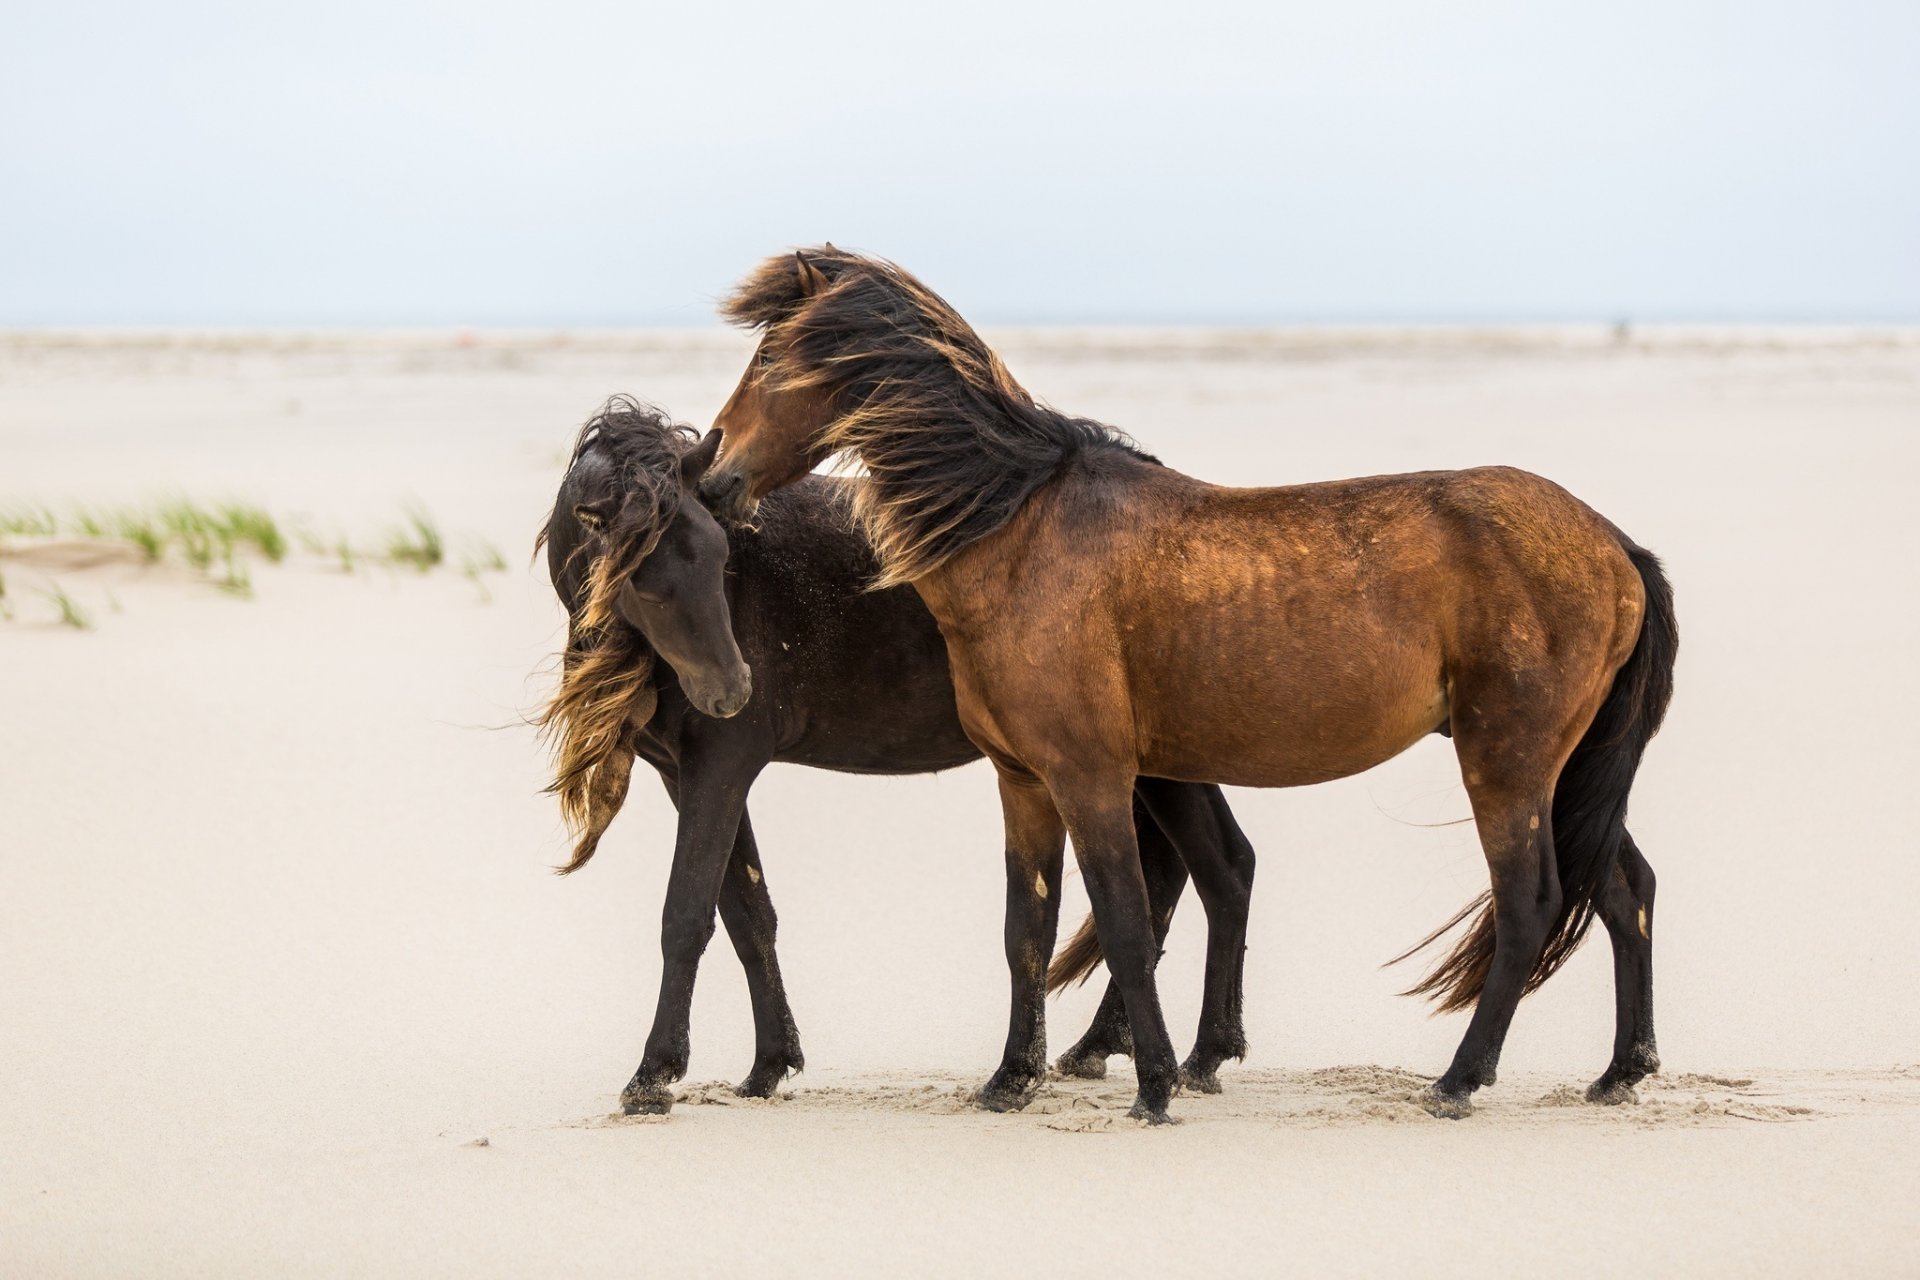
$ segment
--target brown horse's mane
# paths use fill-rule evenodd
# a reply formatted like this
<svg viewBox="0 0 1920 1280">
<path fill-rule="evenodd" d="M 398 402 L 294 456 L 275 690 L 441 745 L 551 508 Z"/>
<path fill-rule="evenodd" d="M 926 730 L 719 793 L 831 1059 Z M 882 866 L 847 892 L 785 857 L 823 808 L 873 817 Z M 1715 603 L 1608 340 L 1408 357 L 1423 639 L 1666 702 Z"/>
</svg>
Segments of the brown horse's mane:
<svg viewBox="0 0 1920 1280">
<path fill-rule="evenodd" d="M 769 329 L 768 364 L 755 374 L 785 388 L 813 388 L 828 396 L 833 416 L 819 439 L 831 452 L 857 457 L 869 474 L 856 499 L 855 514 L 883 563 L 878 587 L 908 582 L 939 567 L 962 549 L 1003 527 L 1069 459 L 1087 450 L 1118 449 L 1152 462 L 1125 434 L 1103 424 L 1063 414 L 1034 401 L 972 327 L 944 300 L 895 263 L 827 246 L 768 259 L 722 305 L 723 314 L 736 325 Z"/>
<path fill-rule="evenodd" d="M 577 496 L 568 482 L 535 540 L 535 554 L 561 533 L 579 540 L 568 553 L 562 577 L 584 558 L 585 570 L 569 603 L 569 631 L 560 686 L 533 721 L 552 752 L 556 775 L 547 790 L 558 797 L 564 818 L 574 837 L 573 854 L 561 873 L 571 872 L 589 860 L 624 791 L 632 759 L 631 734 L 651 719 L 657 699 L 653 684 L 654 655 L 644 636 L 620 617 L 614 607 L 620 588 L 657 544 L 679 510 L 679 457 L 696 443 L 697 433 L 656 408 L 622 395 L 612 398 L 580 429 L 569 458 L 569 475 L 591 449 L 611 463 L 614 507 L 602 513 L 599 531 L 582 527 L 569 505 Z"/>
</svg>

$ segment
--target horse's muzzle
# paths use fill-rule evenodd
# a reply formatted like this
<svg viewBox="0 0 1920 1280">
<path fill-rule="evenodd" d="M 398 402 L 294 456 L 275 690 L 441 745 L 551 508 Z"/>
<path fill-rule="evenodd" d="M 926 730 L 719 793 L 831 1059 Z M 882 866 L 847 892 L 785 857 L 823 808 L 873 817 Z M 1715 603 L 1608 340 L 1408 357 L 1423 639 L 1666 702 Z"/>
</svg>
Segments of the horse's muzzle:
<svg viewBox="0 0 1920 1280">
<path fill-rule="evenodd" d="M 750 519 L 756 504 L 748 499 L 746 477 L 740 472 L 731 470 L 721 471 L 716 469 L 708 472 L 699 483 L 699 495 L 714 515 L 724 523 L 735 525 L 744 524 Z"/>
<path fill-rule="evenodd" d="M 751 668 L 743 662 L 736 672 L 716 687 L 703 687 L 696 691 L 689 690 L 689 699 L 702 714 L 717 719 L 727 719 L 739 713 L 750 700 L 752 689 Z"/>
</svg>

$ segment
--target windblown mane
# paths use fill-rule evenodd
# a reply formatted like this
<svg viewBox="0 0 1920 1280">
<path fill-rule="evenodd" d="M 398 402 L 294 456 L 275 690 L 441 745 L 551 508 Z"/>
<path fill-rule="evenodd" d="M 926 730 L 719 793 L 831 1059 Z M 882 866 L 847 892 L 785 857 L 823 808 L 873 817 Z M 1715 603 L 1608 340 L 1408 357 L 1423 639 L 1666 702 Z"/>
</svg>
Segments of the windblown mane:
<svg viewBox="0 0 1920 1280">
<path fill-rule="evenodd" d="M 1032 495 L 1081 450 L 1118 448 L 1150 461 L 1123 433 L 1099 423 L 1067 416 L 1036 402 L 968 323 L 936 293 L 890 262 L 830 247 L 804 250 L 800 256 L 825 282 L 809 288 L 792 254 L 767 260 L 723 303 L 723 315 L 737 325 L 768 329 L 769 364 L 756 374 L 782 388 L 816 388 L 828 394 L 833 416 L 818 438 L 829 450 L 858 458 L 869 473 L 856 498 L 855 514 L 882 561 L 878 587 L 908 582 L 937 568 L 965 547 L 1003 527 Z"/>
<path fill-rule="evenodd" d="M 616 504 L 599 530 L 584 529 L 555 583 L 570 591 L 568 637 L 560 686 L 534 721 L 554 757 L 555 779 L 546 790 L 556 795 L 575 843 L 572 856 L 560 873 L 572 872 L 589 860 L 624 799 L 633 758 L 631 736 L 652 718 L 657 699 L 653 684 L 653 654 L 643 635 L 620 617 L 614 608 L 620 589 L 657 544 L 679 510 L 679 456 L 695 443 L 696 433 L 658 409 L 617 395 L 581 428 L 569 460 L 569 476 L 591 450 L 611 463 Z M 564 480 L 560 498 L 536 539 L 536 555 L 572 513 L 560 509 L 574 495 Z"/>
</svg>

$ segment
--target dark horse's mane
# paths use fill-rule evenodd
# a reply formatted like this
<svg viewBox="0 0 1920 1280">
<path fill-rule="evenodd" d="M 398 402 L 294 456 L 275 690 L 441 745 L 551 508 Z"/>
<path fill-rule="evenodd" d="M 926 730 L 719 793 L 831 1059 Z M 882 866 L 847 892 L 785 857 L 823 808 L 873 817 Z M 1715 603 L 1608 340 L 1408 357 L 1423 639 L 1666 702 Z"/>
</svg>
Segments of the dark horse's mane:
<svg viewBox="0 0 1920 1280">
<path fill-rule="evenodd" d="M 1031 495 L 1080 452 L 1115 448 L 1152 462 L 1125 434 L 1103 424 L 1062 414 L 1033 400 L 970 325 L 944 300 L 895 263 L 827 246 L 767 260 L 723 303 L 723 313 L 733 324 L 769 330 L 768 364 L 754 374 L 784 388 L 814 388 L 828 395 L 833 417 L 820 438 L 831 451 L 857 456 L 868 472 L 854 511 L 883 563 L 880 587 L 912 581 L 1008 523 Z"/>
<path fill-rule="evenodd" d="M 576 845 L 563 872 L 573 871 L 590 858 L 618 800 L 607 801 L 613 788 L 623 795 L 631 762 L 630 734 L 651 718 L 657 699 L 653 684 L 653 654 L 643 635 L 620 617 L 614 607 L 621 587 L 658 543 L 680 508 L 679 459 L 698 440 L 695 432 L 658 409 L 622 395 L 609 399 L 578 433 L 556 504 L 536 538 L 535 554 L 551 542 L 567 551 L 557 578 L 570 578 L 568 638 L 560 686 L 534 721 L 551 747 L 556 775 L 548 790 L 557 796 Z M 590 450 L 610 463 L 614 507 L 601 513 L 597 531 L 581 525 L 570 504 L 580 498 L 573 473 Z"/>
</svg>

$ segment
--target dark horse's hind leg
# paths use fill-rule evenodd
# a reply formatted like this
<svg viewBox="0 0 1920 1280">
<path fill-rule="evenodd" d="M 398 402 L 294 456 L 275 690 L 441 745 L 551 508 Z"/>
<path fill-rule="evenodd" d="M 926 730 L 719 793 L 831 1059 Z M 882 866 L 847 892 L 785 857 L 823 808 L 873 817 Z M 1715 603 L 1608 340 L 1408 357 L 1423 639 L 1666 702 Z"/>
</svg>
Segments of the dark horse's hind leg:
<svg viewBox="0 0 1920 1280">
<path fill-rule="evenodd" d="M 690 1051 L 690 1009 L 699 961 L 714 930 L 717 908 L 745 812 L 745 799 L 759 765 L 719 753 L 710 760 L 682 758 L 677 786 L 670 786 L 679 807 L 675 852 L 663 910 L 661 942 L 663 964 L 657 1010 L 641 1062 L 620 1098 L 627 1114 L 665 1114 L 674 1102 L 669 1085 L 685 1075 Z"/>
<path fill-rule="evenodd" d="M 756 1054 L 752 1069 L 737 1091 L 744 1096 L 767 1098 L 788 1075 L 805 1067 L 797 1028 L 789 1005 L 775 951 L 776 914 L 764 879 L 749 816 L 743 814 L 720 896 L 718 913 L 745 971 L 755 1024 Z"/>
<path fill-rule="evenodd" d="M 1255 854 L 1218 788 L 1143 777 L 1137 780 L 1133 810 L 1157 947 L 1162 947 L 1190 868 L 1209 918 L 1208 953 L 1200 1024 L 1193 1050 L 1181 1068 L 1182 1084 L 1199 1092 L 1219 1092 L 1217 1069 L 1225 1060 L 1243 1058 L 1247 1050 L 1242 1021 L 1245 938 Z M 1132 1040 L 1119 987 L 1111 979 L 1089 1031 L 1055 1065 L 1062 1074 L 1087 1078 L 1104 1078 L 1107 1056 L 1132 1054 Z"/>
<path fill-rule="evenodd" d="M 1219 1093 L 1218 1067 L 1229 1059 L 1242 1060 L 1248 1050 L 1242 1022 L 1244 957 L 1255 858 L 1253 848 L 1237 824 L 1219 788 L 1142 777 L 1137 786 L 1156 822 L 1178 849 L 1208 916 L 1208 938 L 1200 1022 L 1193 1049 L 1181 1069 L 1181 1084 L 1200 1092 Z"/>
<path fill-rule="evenodd" d="M 1612 1105 L 1634 1099 L 1633 1086 L 1660 1068 L 1654 1032 L 1651 937 L 1655 883 L 1654 873 L 1628 833 L 1623 838 L 1616 867 L 1596 905 L 1599 914 L 1608 931 L 1613 950 L 1616 992 L 1616 1035 L 1612 1059 L 1605 1073 L 1588 1088 L 1587 1100 Z"/>
</svg>

